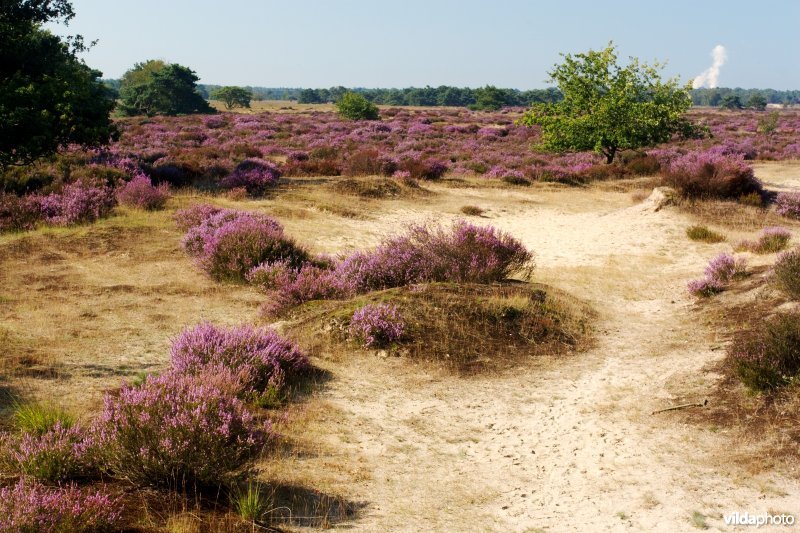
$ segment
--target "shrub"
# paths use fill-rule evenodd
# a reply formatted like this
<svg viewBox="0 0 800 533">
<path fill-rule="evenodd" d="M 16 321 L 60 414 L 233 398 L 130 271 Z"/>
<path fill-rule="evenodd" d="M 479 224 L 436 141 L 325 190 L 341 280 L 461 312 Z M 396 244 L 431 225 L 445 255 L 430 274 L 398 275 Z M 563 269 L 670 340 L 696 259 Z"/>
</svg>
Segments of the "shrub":
<svg viewBox="0 0 800 533">
<path fill-rule="evenodd" d="M 8 436 L 3 441 L 3 460 L 13 470 L 41 481 L 55 483 L 90 475 L 96 468 L 96 450 L 93 438 L 87 434 L 78 426 L 66 427 L 57 421 L 54 426 L 42 434 L 28 433 L 16 437 Z"/>
<path fill-rule="evenodd" d="M 186 231 L 193 227 L 197 226 L 207 219 L 223 210 L 224 209 L 207 204 L 196 204 L 187 208 L 176 211 L 173 217 L 179 229 L 183 231 Z"/>
<path fill-rule="evenodd" d="M 783 216 L 791 218 L 800 219 L 800 193 L 796 193 L 783 192 L 778 194 L 776 199 L 777 213 Z"/>
<path fill-rule="evenodd" d="M 464 214 L 471 216 L 479 216 L 483 215 L 485 211 L 481 208 L 477 206 L 471 205 L 465 205 L 460 208 L 460 211 Z"/>
<path fill-rule="evenodd" d="M 754 253 L 761 254 L 775 253 L 784 249 L 788 244 L 791 239 L 791 232 L 785 228 L 781 227 L 768 227 L 763 230 L 756 241 L 743 241 L 739 243 L 737 247 L 742 250 L 750 251 Z"/>
<path fill-rule="evenodd" d="M 213 214 L 197 225 L 190 228 L 183 239 L 183 246 L 188 253 L 196 257 L 197 264 L 215 280 L 244 281 L 247 273 L 259 264 L 285 260 L 297 268 L 309 259 L 309 254 L 284 235 L 282 226 L 272 218 L 255 213 L 231 210 L 222 210 Z M 182 216 L 182 218 L 195 218 L 193 213 Z"/>
<path fill-rule="evenodd" d="M 736 278 L 745 275 L 746 271 L 746 261 L 742 258 L 737 260 L 731 254 L 723 253 L 710 261 L 705 270 L 705 277 L 701 279 L 690 281 L 687 285 L 688 290 L 693 296 L 707 297 L 723 291 L 727 284 Z"/>
<path fill-rule="evenodd" d="M 308 369 L 310 365 L 307 356 L 292 342 L 282 337 L 270 329 L 258 329 L 248 326 L 226 328 L 218 327 L 208 323 L 204 323 L 185 330 L 172 342 L 171 355 L 173 367 L 178 372 L 195 374 L 204 372 L 211 373 L 230 372 L 240 389 L 240 393 L 246 397 L 251 397 L 265 392 L 269 389 L 279 392 L 287 380 Z"/>
<path fill-rule="evenodd" d="M 661 168 L 661 166 L 657 158 L 653 156 L 645 154 L 637 154 L 633 157 L 629 158 L 624 158 L 624 164 L 626 169 L 632 174 L 640 176 L 651 176 L 657 174 Z"/>
<path fill-rule="evenodd" d="M 693 152 L 677 157 L 668 165 L 664 178 L 665 184 L 678 190 L 682 196 L 689 198 L 712 198 L 735 199 L 751 193 L 763 194 L 763 188 L 759 180 L 755 178 L 752 168 L 745 162 L 742 156 L 722 154 L 718 151 L 709 150 L 704 152 Z"/>
<path fill-rule="evenodd" d="M 271 163 L 267 161 L 259 159 L 246 159 L 237 165 L 233 172 L 220 182 L 220 186 L 226 189 L 231 189 L 244 187 L 250 196 L 255 197 L 263 196 L 268 190 L 276 185 L 277 181 L 281 174 L 277 167 Z"/>
<path fill-rule="evenodd" d="M 689 281 L 687 287 L 688 291 L 694 296 L 701 297 L 708 297 L 721 292 L 724 290 L 724 286 L 717 281 L 706 278 Z"/>
<path fill-rule="evenodd" d="M 724 236 L 704 226 L 695 225 L 687 228 L 686 233 L 688 238 L 694 241 L 700 241 L 708 243 L 717 243 L 722 242 L 726 239 Z"/>
<path fill-rule="evenodd" d="M 362 95 L 348 90 L 336 103 L 339 114 L 344 118 L 351 120 L 379 120 L 379 111 L 376 105 L 375 105 Z"/>
<path fill-rule="evenodd" d="M 406 171 L 410 177 L 417 179 L 432 180 L 436 180 L 441 178 L 449 168 L 447 164 L 441 161 L 433 159 L 427 159 L 423 160 L 415 158 L 405 158 L 398 163 L 398 171 Z"/>
<path fill-rule="evenodd" d="M 21 479 L 15 486 L 0 488 L 0 531 L 27 532 L 90 532 L 120 529 L 123 509 L 121 501 L 102 489 L 91 491 L 78 488 L 72 485 L 64 487 L 52 488 Z"/>
<path fill-rule="evenodd" d="M 169 196 L 169 186 L 165 184 L 154 186 L 149 177 L 142 174 L 138 174 L 118 190 L 116 194 L 118 202 L 123 205 L 136 208 L 148 210 L 158 210 L 163 208 Z"/>
<path fill-rule="evenodd" d="M 108 215 L 116 203 L 116 199 L 112 187 L 88 185 L 77 182 L 65 186 L 60 193 L 55 193 L 39 198 L 40 206 L 45 221 L 49 224 L 64 226 L 82 223 L 89 223 Z"/>
<path fill-rule="evenodd" d="M 218 486 L 243 467 L 259 453 L 265 441 L 265 433 L 259 429 L 252 415 L 231 392 L 237 386 L 220 377 L 204 374 L 197 376 L 170 372 L 161 376 L 148 378 L 140 387 L 125 385 L 117 396 L 106 395 L 104 410 L 97 423 L 106 460 L 113 473 L 137 484 L 177 487 L 203 487 Z"/>
<path fill-rule="evenodd" d="M 0 233 L 10 231 L 23 231 L 33 229 L 42 218 L 42 212 L 37 197 L 33 196 L 18 196 L 14 194 L 4 193 L 0 192 Z"/>
<path fill-rule="evenodd" d="M 366 305 L 356 311 L 351 318 L 348 330 L 350 336 L 367 347 L 384 347 L 400 340 L 405 335 L 406 325 L 396 306 L 388 304 L 376 304 L 374 305 Z"/>
<path fill-rule="evenodd" d="M 796 249 L 791 251 L 781 254 L 773 268 L 774 280 L 778 288 L 791 298 L 796 300 L 800 298 L 800 249 Z"/>
<path fill-rule="evenodd" d="M 769 390 L 786 385 L 794 380 L 800 372 L 800 313 L 780 313 L 760 323 L 754 330 L 739 333 L 729 349 L 729 355 L 733 362 L 736 374 L 747 387 L 759 391 Z"/>
</svg>

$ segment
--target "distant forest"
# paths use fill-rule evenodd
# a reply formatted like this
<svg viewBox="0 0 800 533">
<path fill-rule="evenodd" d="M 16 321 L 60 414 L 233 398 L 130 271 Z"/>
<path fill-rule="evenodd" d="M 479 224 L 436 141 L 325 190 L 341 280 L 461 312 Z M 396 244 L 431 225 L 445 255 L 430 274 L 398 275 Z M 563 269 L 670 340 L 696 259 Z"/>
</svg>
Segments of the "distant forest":
<svg viewBox="0 0 800 533">
<path fill-rule="evenodd" d="M 299 103 L 324 103 L 335 102 L 341 95 L 350 90 L 360 93 L 376 104 L 400 106 L 460 106 L 482 108 L 491 108 L 511 106 L 528 106 L 535 103 L 560 101 L 561 95 L 557 88 L 536 89 L 524 91 L 513 89 L 497 88 L 490 86 L 479 88 L 461 88 L 452 86 L 395 88 L 381 89 L 333 87 L 320 89 L 279 87 L 275 88 L 247 86 L 253 95 L 253 100 L 278 100 L 295 101 Z M 800 105 L 800 90 L 749 89 L 737 88 L 715 88 L 690 90 L 694 106 L 719 106 L 727 96 L 736 96 L 743 103 L 747 103 L 752 95 L 762 95 L 768 104 Z M 206 99 L 210 93 L 222 86 L 210 84 L 200 84 L 198 89 Z M 119 80 L 109 79 L 105 81 L 107 85 L 115 89 L 119 88 Z"/>
</svg>

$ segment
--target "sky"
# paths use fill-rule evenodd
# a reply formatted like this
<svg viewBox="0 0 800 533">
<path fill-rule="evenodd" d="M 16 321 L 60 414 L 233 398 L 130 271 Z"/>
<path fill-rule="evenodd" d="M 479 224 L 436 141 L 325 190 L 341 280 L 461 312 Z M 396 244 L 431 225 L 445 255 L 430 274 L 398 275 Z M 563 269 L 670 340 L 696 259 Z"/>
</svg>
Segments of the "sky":
<svg viewBox="0 0 800 533">
<path fill-rule="evenodd" d="M 276 87 L 395 87 L 452 85 L 475 87 L 488 85 L 526 89 L 548 87 L 547 72 L 560 59 L 559 54 L 602 48 L 613 39 L 622 59 L 633 55 L 644 61 L 668 62 L 663 74 L 689 82 L 712 65 L 711 50 L 722 44 L 728 58 L 719 71 L 717 85 L 724 87 L 800 89 L 800 2 L 789 0 L 718 0 L 604 1 L 553 0 L 545 2 L 514 0 L 395 0 L 391 2 L 371 0 L 71 0 L 77 15 L 67 27 L 52 27 L 57 34 L 82 34 L 87 41 L 98 39 L 97 45 L 83 58 L 107 78 L 118 78 L 136 62 L 158 58 L 193 68 L 203 83 Z"/>
</svg>

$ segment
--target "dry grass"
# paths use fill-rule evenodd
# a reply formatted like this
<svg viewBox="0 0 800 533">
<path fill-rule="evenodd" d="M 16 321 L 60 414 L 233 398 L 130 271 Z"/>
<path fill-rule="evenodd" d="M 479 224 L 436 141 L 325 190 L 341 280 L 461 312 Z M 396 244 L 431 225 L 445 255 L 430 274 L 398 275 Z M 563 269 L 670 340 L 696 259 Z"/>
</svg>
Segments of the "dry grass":
<svg viewBox="0 0 800 533">
<path fill-rule="evenodd" d="M 698 220 L 702 224 L 722 227 L 728 229 L 743 231 L 754 231 L 769 226 L 793 226 L 800 229 L 800 223 L 783 218 L 773 210 L 729 201 L 711 200 L 695 201 L 683 200 L 678 202 L 679 209 L 689 214 Z"/>
<path fill-rule="evenodd" d="M 472 205 L 465 205 L 460 208 L 460 212 L 466 215 L 471 216 L 481 216 L 485 213 L 484 209 L 478 206 Z"/>
<path fill-rule="evenodd" d="M 520 283 L 481 285 L 434 283 L 375 292 L 344 302 L 310 302 L 295 311 L 290 332 L 301 342 L 305 339 L 316 339 L 313 351 L 339 344 L 338 351 L 352 351 L 353 346 L 347 344 L 346 328 L 354 311 L 369 303 L 390 302 L 398 307 L 407 325 L 408 340 L 392 349 L 396 354 L 415 360 L 423 360 L 458 373 L 504 370 L 531 357 L 558 355 L 588 347 L 591 311 L 577 300 L 546 286 Z"/>
</svg>

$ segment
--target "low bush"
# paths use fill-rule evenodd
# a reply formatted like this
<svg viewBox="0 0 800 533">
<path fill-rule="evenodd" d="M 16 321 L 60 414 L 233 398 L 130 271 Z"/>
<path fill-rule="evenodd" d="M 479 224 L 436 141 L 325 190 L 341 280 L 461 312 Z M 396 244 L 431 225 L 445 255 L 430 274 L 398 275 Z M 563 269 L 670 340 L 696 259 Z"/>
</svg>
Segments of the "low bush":
<svg viewBox="0 0 800 533">
<path fill-rule="evenodd" d="M 176 211 L 173 217 L 179 229 L 183 231 L 187 231 L 191 228 L 199 225 L 207 219 L 223 210 L 224 209 L 207 204 L 196 204 L 187 208 Z"/>
<path fill-rule="evenodd" d="M 260 159 L 246 159 L 237 165 L 231 174 L 220 181 L 220 186 L 225 189 L 245 188 L 249 196 L 256 197 L 263 196 L 267 191 L 277 185 L 278 179 L 281 174 L 277 167 L 270 162 Z"/>
<path fill-rule="evenodd" d="M 776 210 L 778 214 L 789 218 L 800 219 L 800 193 L 781 192 L 777 195 L 775 203 L 776 203 Z"/>
<path fill-rule="evenodd" d="M 162 184 L 158 186 L 154 186 L 149 177 L 142 174 L 138 174 L 119 189 L 116 194 L 118 202 L 122 205 L 147 210 L 158 210 L 163 208 L 170 195 L 168 184 Z"/>
<path fill-rule="evenodd" d="M 779 289 L 789 297 L 795 300 L 800 299 L 800 249 L 796 249 L 780 254 L 773 268 L 773 279 Z"/>
<path fill-rule="evenodd" d="M 726 239 L 724 236 L 704 226 L 695 225 L 687 228 L 686 233 L 688 238 L 694 241 L 699 241 L 709 243 L 717 243 L 722 242 Z"/>
<path fill-rule="evenodd" d="M 287 381 L 310 368 L 309 358 L 294 343 L 282 337 L 270 329 L 259 329 L 248 326 L 230 327 L 217 327 L 207 322 L 183 331 L 172 343 L 171 356 L 173 367 L 177 372 L 194 374 L 207 373 L 230 373 L 238 387 L 239 395 L 245 399 L 256 398 L 269 390 L 279 394 Z"/>
<path fill-rule="evenodd" d="M 193 488 L 217 487 L 242 470 L 262 449 L 266 436 L 244 404 L 232 394 L 239 384 L 228 382 L 225 377 L 206 374 L 188 375 L 172 371 L 157 377 L 149 376 L 141 386 L 124 385 L 118 396 L 106 395 L 104 410 L 97 423 L 105 461 L 113 473 L 136 484 L 145 485 Z"/>
<path fill-rule="evenodd" d="M 737 248 L 741 250 L 748 251 L 759 254 L 775 253 L 785 249 L 791 239 L 792 233 L 784 227 L 768 227 L 763 230 L 756 241 L 751 241 L 746 240 L 738 243 Z"/>
<path fill-rule="evenodd" d="M 691 152 L 684 155 L 675 157 L 668 165 L 663 173 L 663 179 L 665 184 L 676 189 L 685 198 L 709 198 L 736 199 L 752 193 L 763 194 L 763 187 L 759 180 L 755 178 L 752 168 L 747 164 L 741 156 L 723 154 L 718 151 L 709 150 L 704 152 Z"/>
<path fill-rule="evenodd" d="M 746 262 L 743 258 L 737 259 L 728 253 L 723 253 L 710 261 L 705 270 L 705 277 L 701 279 L 690 281 L 687 286 L 690 293 L 696 296 L 707 297 L 720 292 L 724 290 L 727 284 L 737 278 L 746 275 Z"/>
<path fill-rule="evenodd" d="M 191 255 L 195 256 L 197 264 L 214 279 L 221 281 L 245 281 L 246 274 L 255 267 L 266 262 L 286 261 L 297 269 L 311 258 L 309 254 L 284 235 L 282 226 L 272 218 L 260 214 L 233 210 L 221 210 L 216 212 L 212 209 L 197 207 L 191 212 L 178 214 L 179 224 L 185 224 L 200 217 L 204 213 L 213 213 L 198 224 L 189 228 L 183 240 L 184 249 Z"/>
<path fill-rule="evenodd" d="M 41 434 L 26 433 L 19 436 L 7 435 L 3 440 L 3 462 L 10 469 L 20 474 L 32 477 L 39 481 L 53 483 L 91 476 L 97 469 L 97 452 L 94 439 L 79 426 L 66 427 L 57 421 L 53 427 Z"/>
<path fill-rule="evenodd" d="M 0 488 L 0 531 L 17 532 L 90 532 L 119 530 L 122 525 L 122 516 L 123 510 L 121 501 L 103 489 L 90 490 L 82 489 L 72 485 L 64 487 L 54 488 L 48 487 L 22 479 L 15 486 Z"/>
<path fill-rule="evenodd" d="M 388 304 L 378 304 L 374 305 L 366 305 L 357 310 L 352 316 L 348 328 L 350 337 L 367 347 L 385 347 L 402 339 L 405 333 L 406 327 L 405 322 L 396 306 Z"/>
<path fill-rule="evenodd" d="M 105 186 L 87 185 L 79 182 L 64 186 L 61 192 L 40 197 L 39 202 L 44 220 L 49 224 L 63 226 L 93 222 L 98 219 L 107 216 L 116 204 L 116 199 L 114 191 L 111 187 Z"/>
<path fill-rule="evenodd" d="M 481 208 L 477 206 L 471 205 L 465 205 L 460 208 L 461 213 L 465 214 L 469 216 L 479 216 L 483 215 L 485 211 Z"/>
<path fill-rule="evenodd" d="M 11 231 L 23 231 L 33 229 L 42 218 L 42 212 L 37 197 L 33 196 L 18 196 L 12 193 L 4 193 L 0 192 L 0 233 Z"/>
<path fill-rule="evenodd" d="M 441 161 L 433 159 L 404 158 L 398 163 L 397 172 L 407 172 L 409 176 L 415 179 L 432 180 L 438 180 L 446 173 L 449 168 L 447 164 Z"/>
<path fill-rule="evenodd" d="M 800 313 L 780 313 L 760 323 L 753 330 L 740 332 L 734 340 L 728 352 L 737 375 L 746 386 L 757 391 L 765 391 L 787 385 L 796 379 L 800 371 Z"/>
</svg>

